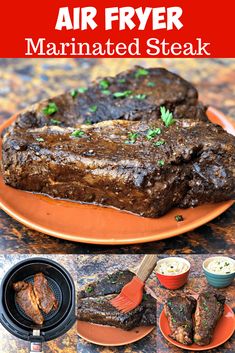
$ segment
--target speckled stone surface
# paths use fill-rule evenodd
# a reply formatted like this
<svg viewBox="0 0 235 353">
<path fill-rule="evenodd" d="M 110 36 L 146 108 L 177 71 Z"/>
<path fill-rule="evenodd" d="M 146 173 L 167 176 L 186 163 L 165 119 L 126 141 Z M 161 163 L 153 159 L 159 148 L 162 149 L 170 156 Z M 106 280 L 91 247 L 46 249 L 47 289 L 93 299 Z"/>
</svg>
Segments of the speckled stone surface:
<svg viewBox="0 0 235 353">
<path fill-rule="evenodd" d="M 77 353 L 77 340 L 76 323 L 67 333 L 56 339 L 48 342 L 43 343 L 43 353 Z M 8 333 L 8 331 L 4 329 L 0 323 L 0 353 L 29 353 L 29 342 L 21 340 Z M 69 272 L 73 278 L 74 282 L 77 283 L 76 262 L 76 256 L 70 255 L 53 255 L 51 256 L 44 256 L 56 261 L 66 268 Z M 14 255 L 0 255 L 0 281 L 1 281 L 6 272 L 10 269 L 10 267 L 22 260 L 35 256 L 33 255 L 20 255 L 16 254 Z"/>
<path fill-rule="evenodd" d="M 158 283 L 159 285 L 156 293 L 158 302 L 157 307 L 157 319 L 159 320 L 160 313 L 163 309 L 163 304 L 168 296 L 173 293 L 182 293 L 193 294 L 198 293 L 201 291 L 207 291 L 214 288 L 208 284 L 206 279 L 203 273 L 202 266 L 203 261 L 209 256 L 203 255 L 190 255 L 184 256 L 191 264 L 191 268 L 188 282 L 183 288 L 173 291 L 168 290 L 166 289 Z M 159 327 L 157 327 L 157 353 L 182 353 L 182 349 L 178 348 L 167 341 L 162 335 L 160 331 Z M 235 284 L 233 280 L 233 284 L 226 288 L 218 289 L 215 290 L 226 296 L 226 302 L 234 311 L 235 307 Z M 234 352 L 235 339 L 234 334 L 226 343 L 219 347 L 215 349 L 213 349 L 213 353 L 230 353 Z M 159 255 L 158 260 L 166 256 L 164 255 Z M 212 350 L 208 350 L 205 352 L 212 352 Z M 214 256 L 211 253 L 210 256 Z"/>
<path fill-rule="evenodd" d="M 78 291 L 86 284 L 94 281 L 104 274 L 113 272 L 120 270 L 129 269 L 133 271 L 138 267 L 144 255 L 80 255 L 78 258 Z M 78 340 L 78 352 L 81 353 L 148 353 L 156 353 L 156 333 L 154 329 L 148 336 L 133 344 L 121 347 L 117 347 L 113 348 L 109 347 L 107 348 L 94 345 L 87 342 L 79 337 Z M 147 281 L 148 287 L 153 291 L 156 297 L 157 287 L 156 275 L 153 273 Z"/>
<path fill-rule="evenodd" d="M 148 67 L 163 66 L 191 81 L 196 85 L 200 93 L 200 97 L 205 104 L 214 106 L 235 119 L 235 59 L 179 59 L 174 59 L 0 59 L 0 123 L 16 112 L 41 99 L 58 94 L 68 89 L 86 85 L 87 82 L 99 76 L 112 75 L 138 64 Z M 234 253 L 233 237 L 235 233 L 235 205 L 221 216 L 208 224 L 186 234 L 170 239 L 153 243 L 128 247 L 105 247 L 80 244 L 58 240 L 31 230 L 23 226 L 9 217 L 4 212 L 0 211 L 0 252 L 43 253 L 111 253 L 145 253 L 149 252 L 186 253 L 202 253 L 219 252 Z"/>
</svg>

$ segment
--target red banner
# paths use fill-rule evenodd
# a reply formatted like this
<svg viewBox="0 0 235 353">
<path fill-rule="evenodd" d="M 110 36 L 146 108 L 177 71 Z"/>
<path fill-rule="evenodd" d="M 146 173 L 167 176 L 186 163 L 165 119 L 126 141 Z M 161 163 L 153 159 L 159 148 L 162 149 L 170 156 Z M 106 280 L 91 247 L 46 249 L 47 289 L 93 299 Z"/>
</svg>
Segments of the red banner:
<svg viewBox="0 0 235 353">
<path fill-rule="evenodd" d="M 234 32 L 234 0 L 229 0 L 222 2 L 199 0 L 168 0 L 162 1 L 150 0 L 146 1 L 130 0 L 105 0 L 101 1 L 75 0 L 59 0 L 53 1 L 43 0 L 36 2 L 25 0 L 16 2 L 2 1 L 0 6 L 1 10 L 0 31 L 1 38 L 0 57 L 136 57 L 222 57 L 235 57 Z"/>
</svg>

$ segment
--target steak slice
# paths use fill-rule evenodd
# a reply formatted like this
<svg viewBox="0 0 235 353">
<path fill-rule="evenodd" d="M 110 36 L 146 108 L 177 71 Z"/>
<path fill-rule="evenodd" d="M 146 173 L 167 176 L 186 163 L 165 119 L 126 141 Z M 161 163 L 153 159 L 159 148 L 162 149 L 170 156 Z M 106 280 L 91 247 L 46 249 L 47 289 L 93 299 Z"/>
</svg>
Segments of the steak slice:
<svg viewBox="0 0 235 353">
<path fill-rule="evenodd" d="M 118 294 L 119 294 L 124 285 L 126 284 L 133 278 L 134 274 L 127 270 L 125 271 L 118 271 L 110 275 L 106 275 L 100 280 L 87 285 L 78 295 L 78 302 L 77 319 L 83 321 L 99 324 L 113 326 L 126 330 L 130 330 L 136 327 L 156 325 L 156 303 L 153 297 L 145 292 L 141 304 L 135 309 L 128 313 L 122 313 L 120 312 L 110 304 L 110 300 L 114 298 Z"/>
<path fill-rule="evenodd" d="M 194 342 L 199 345 L 208 345 L 211 341 L 215 327 L 222 315 L 224 310 L 225 297 L 223 295 L 211 293 L 206 292 L 205 294 L 204 292 L 199 295 L 197 302 L 197 305 L 195 315 L 195 323 Z"/>
<path fill-rule="evenodd" d="M 170 337 L 182 344 L 189 345 L 193 344 L 193 322 L 192 315 L 195 310 L 196 306 L 196 300 L 190 296 L 176 295 L 169 298 L 164 306 L 165 311 L 169 324 L 171 331 Z"/>
<path fill-rule="evenodd" d="M 53 309 L 57 309 L 58 307 L 58 301 L 57 301 L 53 292 L 49 286 L 47 280 L 43 274 L 44 273 L 36 273 L 34 277 L 34 285 L 33 287 L 34 291 L 38 304 L 39 308 L 42 309 L 43 312 L 47 314 Z"/>
<path fill-rule="evenodd" d="M 39 309 L 36 298 L 34 293 L 32 284 L 27 282 L 21 281 L 18 282 L 13 284 L 13 287 L 16 292 L 16 301 L 17 303 L 29 318 L 35 323 L 39 325 L 43 325 L 44 319 Z"/>
<path fill-rule="evenodd" d="M 41 127 L 47 125 L 73 126 L 74 127 L 85 122 L 90 123 L 95 123 L 107 120 L 128 119 L 126 120 L 157 119 L 161 116 L 159 110 L 163 105 L 171 111 L 176 119 L 181 118 L 186 118 L 207 120 L 205 112 L 206 108 L 202 104 L 198 102 L 198 93 L 194 86 L 179 76 L 170 72 L 163 68 L 154 68 L 144 69 L 140 67 L 135 67 L 132 69 L 121 73 L 113 77 L 106 77 L 98 79 L 88 87 L 83 89 L 82 93 L 74 91 L 72 96 L 70 92 L 58 96 L 48 100 L 45 100 L 20 113 L 15 125 L 24 128 L 32 128 Z M 48 115 L 45 114 L 44 109 L 51 103 L 55 103 L 58 110 L 53 113 L 48 111 Z"/>
<path fill-rule="evenodd" d="M 224 131 L 221 127 L 201 121 L 196 122 L 189 119 L 180 119 L 168 128 L 164 126 L 161 120 L 133 122 L 123 120 L 115 121 L 109 121 L 89 126 L 83 124 L 77 131 L 73 128 L 51 127 L 24 130 L 14 128 L 6 133 L 3 140 L 3 148 L 2 169 L 5 183 L 16 188 L 46 194 L 56 198 L 75 200 L 76 201 L 114 207 L 147 217 L 159 217 L 175 206 L 182 207 L 192 207 L 207 203 L 213 203 L 235 198 L 235 137 Z"/>
</svg>

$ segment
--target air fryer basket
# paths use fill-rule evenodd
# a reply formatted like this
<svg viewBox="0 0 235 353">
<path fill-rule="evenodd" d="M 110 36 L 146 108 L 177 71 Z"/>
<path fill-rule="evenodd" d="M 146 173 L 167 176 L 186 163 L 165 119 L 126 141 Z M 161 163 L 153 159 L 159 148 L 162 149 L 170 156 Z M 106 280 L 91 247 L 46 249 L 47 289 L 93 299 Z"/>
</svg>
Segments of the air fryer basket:
<svg viewBox="0 0 235 353">
<path fill-rule="evenodd" d="M 59 264 L 51 260 L 43 258 L 32 258 L 18 263 L 18 264 L 11 268 L 5 276 L 2 282 L 0 294 L 0 306 L 1 322 L 6 329 L 14 335 L 25 340 L 34 340 L 33 331 L 40 330 L 40 335 L 36 340 L 46 341 L 54 339 L 60 336 L 69 330 L 75 322 L 75 290 L 73 281 L 69 273 Z M 13 288 L 13 283 L 20 281 L 34 282 L 33 281 L 34 274 L 42 272 L 45 276 L 58 301 L 59 305 L 57 309 L 52 311 L 48 314 L 43 314 L 44 318 L 44 323 L 41 325 L 37 325 L 31 321 L 16 302 L 15 297 L 15 292 Z"/>
</svg>

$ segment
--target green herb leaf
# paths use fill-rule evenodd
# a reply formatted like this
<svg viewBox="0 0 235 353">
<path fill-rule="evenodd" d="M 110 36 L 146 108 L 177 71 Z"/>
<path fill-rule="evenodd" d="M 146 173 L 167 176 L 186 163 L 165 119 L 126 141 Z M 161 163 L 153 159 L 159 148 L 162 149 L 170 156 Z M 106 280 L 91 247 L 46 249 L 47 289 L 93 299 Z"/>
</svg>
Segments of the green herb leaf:
<svg viewBox="0 0 235 353">
<path fill-rule="evenodd" d="M 164 166 L 165 162 L 163 160 L 160 160 L 159 159 L 158 164 L 160 167 Z"/>
<path fill-rule="evenodd" d="M 84 131 L 80 130 L 76 130 L 72 132 L 71 135 L 73 137 L 81 137 L 86 133 Z"/>
<path fill-rule="evenodd" d="M 127 144 L 134 144 L 136 141 L 139 135 L 138 133 L 129 132 L 128 135 L 128 140 L 124 142 Z"/>
<path fill-rule="evenodd" d="M 54 125 L 60 125 L 61 123 L 62 122 L 56 119 L 50 119 L 50 122 Z"/>
<path fill-rule="evenodd" d="M 147 140 L 151 140 L 158 135 L 162 134 L 161 133 L 161 129 L 159 128 L 155 128 L 157 129 L 150 129 L 147 131 L 147 135 L 146 136 Z"/>
<path fill-rule="evenodd" d="M 78 92 L 80 93 L 84 93 L 89 89 L 85 87 L 80 87 L 79 89 L 78 87 Z"/>
<path fill-rule="evenodd" d="M 182 215 L 176 215 L 175 218 L 176 221 L 179 222 L 183 221 L 184 219 Z"/>
<path fill-rule="evenodd" d="M 146 94 L 139 94 L 134 96 L 135 98 L 140 100 L 144 100 L 147 96 Z"/>
<path fill-rule="evenodd" d="M 90 286 L 89 285 L 86 289 L 87 294 L 88 293 L 91 293 L 93 290 L 94 289 Z"/>
<path fill-rule="evenodd" d="M 176 321 L 172 316 L 172 322 L 176 323 Z"/>
<path fill-rule="evenodd" d="M 154 87 L 157 85 L 153 82 L 149 81 L 148 83 L 147 81 L 147 86 L 150 87 Z"/>
<path fill-rule="evenodd" d="M 96 106 L 98 105 L 93 105 L 89 107 L 89 111 L 94 112 L 96 112 L 98 107 Z"/>
<path fill-rule="evenodd" d="M 100 88 L 104 89 L 104 90 L 108 88 L 110 85 L 109 81 L 104 79 L 99 82 Z"/>
<path fill-rule="evenodd" d="M 166 143 L 165 142 L 164 140 L 160 140 L 154 143 L 152 144 L 157 147 L 162 145 Z"/>
<path fill-rule="evenodd" d="M 92 123 L 93 122 L 89 119 L 87 119 L 84 123 L 87 125 L 91 125 Z"/>
<path fill-rule="evenodd" d="M 75 98 L 77 96 L 78 92 L 78 90 L 74 89 L 73 88 L 70 92 L 70 96 L 71 94 L 72 98 Z"/>
<path fill-rule="evenodd" d="M 111 91 L 109 90 L 102 90 L 101 93 L 106 95 L 110 95 L 111 93 Z"/>
<path fill-rule="evenodd" d="M 148 75 L 149 72 L 147 72 L 149 71 L 143 68 L 140 68 L 136 71 L 135 76 L 137 78 L 141 77 L 139 76 L 144 76 Z"/>
<path fill-rule="evenodd" d="M 131 90 L 127 90 L 122 92 L 117 92 L 113 93 L 113 97 L 116 98 L 125 98 L 131 95 L 132 93 L 132 91 Z"/>
<path fill-rule="evenodd" d="M 117 82 L 120 83 L 125 83 L 126 81 L 126 79 L 122 78 L 120 79 L 118 79 Z"/>
<path fill-rule="evenodd" d="M 43 113 L 46 115 L 51 115 L 55 113 L 56 112 L 58 112 L 58 108 L 56 104 L 54 102 L 50 102 L 49 104 L 48 102 L 47 108 L 46 106 L 43 110 Z"/>
<path fill-rule="evenodd" d="M 40 142 L 44 142 L 44 139 L 40 137 L 35 139 L 37 140 L 36 141 Z"/>
<path fill-rule="evenodd" d="M 166 127 L 168 127 L 176 122 L 177 121 L 173 118 L 173 114 L 163 106 L 161 108 L 160 106 L 161 118 L 163 121 Z"/>
</svg>

